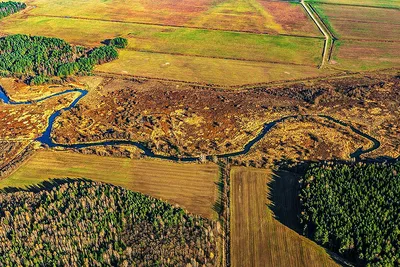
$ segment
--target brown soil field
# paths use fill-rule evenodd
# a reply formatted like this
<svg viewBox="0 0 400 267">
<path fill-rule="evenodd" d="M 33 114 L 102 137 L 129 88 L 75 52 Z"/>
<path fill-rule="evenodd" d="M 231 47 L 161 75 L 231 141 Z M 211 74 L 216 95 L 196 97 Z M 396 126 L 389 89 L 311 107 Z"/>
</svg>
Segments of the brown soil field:
<svg viewBox="0 0 400 267">
<path fill-rule="evenodd" d="M 400 47 L 400 43 L 398 42 L 365 41 L 347 40 L 337 41 L 332 54 L 331 66 L 337 68 L 351 70 L 355 69 L 366 70 L 374 70 L 382 68 L 388 68 L 400 66 L 400 59 L 399 55 Z"/>
<path fill-rule="evenodd" d="M 135 160 L 124 158 L 103 157 L 60 151 L 39 151 L 28 160 L 10 176 L 0 181 L 0 187 L 26 187 L 54 178 L 85 178 L 108 183 L 146 194 L 179 205 L 190 212 L 211 219 L 216 219 L 217 215 L 214 210 L 214 205 L 218 199 L 218 189 L 216 184 L 218 181 L 219 169 L 216 164 L 184 164 L 152 160 Z"/>
<path fill-rule="evenodd" d="M 277 215 L 273 213 L 269 207 L 277 209 L 274 205 L 278 205 L 278 203 L 273 201 L 272 194 L 279 194 L 279 196 L 274 196 L 274 199 L 280 198 L 284 204 L 280 203 L 279 208 L 284 210 L 288 217 L 296 218 L 296 205 L 293 201 L 291 187 L 281 188 L 279 192 L 271 191 L 270 183 L 278 179 L 283 179 L 287 181 L 294 180 L 291 178 L 274 177 L 270 170 L 264 170 L 240 167 L 234 167 L 231 172 L 231 256 L 232 266 L 337 266 L 323 248 L 292 230 L 284 225 L 276 219 Z M 294 175 L 289 173 L 283 173 L 283 175 Z M 282 218 L 283 221 L 288 218 Z"/>
<path fill-rule="evenodd" d="M 399 125 L 399 107 L 400 100 L 399 89 L 400 79 L 395 70 L 387 73 L 370 73 L 336 78 L 315 80 L 281 85 L 268 85 L 236 90 L 220 89 L 157 81 L 136 81 L 112 77 L 104 78 L 103 83 L 80 102 L 78 106 L 57 119 L 54 128 L 53 136 L 58 143 L 74 143 L 112 139 L 128 139 L 143 142 L 156 153 L 182 156 L 187 155 L 218 154 L 240 150 L 246 143 L 253 139 L 266 123 L 288 115 L 309 114 L 327 114 L 359 129 L 381 141 L 382 146 L 368 156 L 385 156 L 396 157 L 400 156 Z M 294 126 L 283 126 L 289 122 L 283 122 L 281 127 L 270 133 L 264 139 L 268 143 L 270 134 L 276 150 L 280 150 L 278 134 L 287 135 L 286 131 L 293 130 L 302 137 L 287 136 L 285 145 L 292 155 L 311 155 L 317 159 L 334 157 L 348 159 L 347 151 L 364 145 L 365 139 L 354 136 L 345 129 L 330 124 L 320 125 L 320 122 L 307 121 L 298 124 L 299 130 Z M 338 143 L 342 144 L 337 148 L 330 148 L 330 154 L 322 149 L 326 144 L 334 145 Z M 342 137 L 346 136 L 346 149 L 343 148 Z M 322 130 L 317 132 L 313 127 Z M 312 141 L 310 134 L 315 135 Z M 300 130 L 301 126 L 307 129 Z"/>
</svg>

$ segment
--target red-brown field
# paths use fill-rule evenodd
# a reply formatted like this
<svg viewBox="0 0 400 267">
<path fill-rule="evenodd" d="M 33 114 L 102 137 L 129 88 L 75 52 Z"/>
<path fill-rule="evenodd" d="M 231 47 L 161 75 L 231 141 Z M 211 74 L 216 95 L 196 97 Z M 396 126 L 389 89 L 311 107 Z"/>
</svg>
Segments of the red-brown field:
<svg viewBox="0 0 400 267">
<path fill-rule="evenodd" d="M 311 24 L 309 23 L 310 19 L 303 9 L 299 4 L 291 2 L 292 3 L 282 1 L 259 0 L 260 4 L 263 6 L 266 11 L 274 17 L 274 21 L 282 26 L 283 29 L 286 33 L 303 35 L 310 36 L 322 36 L 314 23 Z"/>
<path fill-rule="evenodd" d="M 400 10 L 365 7 L 346 6 L 323 4 L 313 4 L 314 7 L 322 17 L 327 25 L 331 25 L 331 27 L 339 39 L 350 39 L 373 40 L 381 40 L 398 41 L 400 34 Z"/>
<path fill-rule="evenodd" d="M 395 67 L 400 65 L 400 59 L 399 55 L 400 47 L 400 42 L 365 41 L 347 40 L 337 41 L 332 54 L 331 65 L 337 68 L 351 70 L 355 69 L 366 70 L 374 70 L 382 68 L 388 68 Z"/>
</svg>

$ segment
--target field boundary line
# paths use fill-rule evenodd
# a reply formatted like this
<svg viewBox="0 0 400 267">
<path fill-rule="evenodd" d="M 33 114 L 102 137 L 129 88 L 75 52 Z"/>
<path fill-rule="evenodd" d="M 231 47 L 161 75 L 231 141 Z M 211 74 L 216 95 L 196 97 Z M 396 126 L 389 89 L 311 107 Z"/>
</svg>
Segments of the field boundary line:
<svg viewBox="0 0 400 267">
<path fill-rule="evenodd" d="M 320 1 L 310 1 L 306 0 L 307 3 L 314 4 L 332 5 L 345 6 L 355 7 L 368 8 L 384 9 L 399 10 L 400 10 L 400 7 L 390 7 L 378 6 L 362 5 L 352 4 L 336 3 Z"/>
<path fill-rule="evenodd" d="M 359 23 L 372 24 L 376 24 L 393 25 L 400 25 L 400 23 L 395 23 L 385 22 L 377 21 L 361 20 L 354 19 L 340 18 L 334 18 L 334 20 L 339 21 L 345 21 Z"/>
<path fill-rule="evenodd" d="M 116 23 L 130 24 L 143 25 L 159 27 L 181 28 L 184 29 L 202 30 L 215 31 L 233 33 L 253 34 L 256 35 L 279 36 L 284 36 L 298 38 L 324 39 L 319 36 L 310 36 L 304 35 L 288 34 L 280 33 L 260 32 L 254 31 L 236 30 L 222 29 L 206 27 L 201 27 L 186 25 L 178 25 L 168 24 L 156 23 L 138 22 L 118 20 L 112 20 L 92 18 L 83 17 L 75 16 L 68 16 L 48 15 L 44 14 L 40 15 L 26 14 L 26 16 L 31 17 L 38 17 L 68 19 L 82 20 L 93 21 L 107 22 Z"/>
<path fill-rule="evenodd" d="M 176 53 L 172 52 L 168 52 L 156 51 L 143 49 L 127 48 L 123 49 L 125 50 L 139 52 L 145 53 L 160 54 L 176 56 L 191 57 L 204 58 L 215 59 L 230 60 L 235 61 L 252 62 L 263 63 L 280 64 L 289 65 L 302 66 L 315 67 L 315 65 L 311 64 L 306 64 L 290 62 L 283 62 L 277 61 L 261 60 L 251 59 L 241 58 L 225 57 L 213 56 L 209 56 L 194 54 Z"/>
<path fill-rule="evenodd" d="M 339 40 L 348 41 L 352 41 L 369 42 L 374 42 L 391 43 L 400 43 L 400 40 L 390 40 L 374 39 L 357 38 L 353 38 L 349 37 L 351 38 L 342 38 Z"/>
</svg>

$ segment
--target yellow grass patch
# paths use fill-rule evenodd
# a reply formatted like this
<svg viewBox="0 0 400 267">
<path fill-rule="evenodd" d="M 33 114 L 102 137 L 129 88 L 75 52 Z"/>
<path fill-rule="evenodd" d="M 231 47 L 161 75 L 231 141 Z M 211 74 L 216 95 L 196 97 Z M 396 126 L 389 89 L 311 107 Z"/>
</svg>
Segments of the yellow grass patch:
<svg viewBox="0 0 400 267">
<path fill-rule="evenodd" d="M 126 74 L 151 77 L 156 78 L 165 78 L 195 82 L 210 83 L 225 85 L 239 85 L 244 84 L 299 79 L 324 75 L 332 74 L 332 71 L 318 69 L 314 67 L 280 64 L 261 62 L 255 62 L 221 59 L 203 58 L 188 56 L 181 56 L 122 50 L 120 53 L 119 59 L 96 67 L 96 71 L 120 74 Z"/>
</svg>

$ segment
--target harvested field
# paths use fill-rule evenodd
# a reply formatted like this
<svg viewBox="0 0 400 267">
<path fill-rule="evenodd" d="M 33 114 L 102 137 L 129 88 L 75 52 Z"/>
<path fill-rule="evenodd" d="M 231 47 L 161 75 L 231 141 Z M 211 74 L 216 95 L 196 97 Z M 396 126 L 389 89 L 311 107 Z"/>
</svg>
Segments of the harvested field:
<svg viewBox="0 0 400 267">
<path fill-rule="evenodd" d="M 400 47 L 400 42 L 387 42 L 365 41 L 342 40 L 344 41 L 337 41 L 333 50 L 331 63 L 334 67 L 342 69 L 351 70 L 359 69 L 360 70 L 375 70 L 383 68 L 390 68 L 400 66 L 400 59 L 399 55 Z"/>
<path fill-rule="evenodd" d="M 231 172 L 231 256 L 232 266 L 337 266 L 323 248 L 292 230 L 276 220 L 275 216 L 268 206 L 278 204 L 271 201 L 272 193 L 268 184 L 278 179 L 293 180 L 279 177 L 273 177 L 271 170 L 264 170 L 249 168 L 234 167 Z M 279 192 L 273 191 L 274 194 L 280 194 L 278 198 L 284 201 L 285 205 L 278 207 L 285 210 L 287 217 L 296 218 L 297 206 L 293 201 L 293 191 L 288 186 Z M 292 181 L 291 187 L 296 186 Z M 286 222 L 288 218 L 281 218 Z M 289 173 L 283 173 L 286 175 L 292 175 Z"/>
<path fill-rule="evenodd" d="M 270 3 L 265 1 L 249 0 L 236 0 L 222 1 L 206 0 L 196 1 L 192 0 L 178 1 L 173 0 L 159 1 L 133 0 L 127 5 L 125 1 L 120 0 L 109 2 L 110 1 L 88 0 L 83 6 L 81 1 L 75 0 L 47 1 L 49 0 L 34 0 L 29 2 L 29 5 L 37 7 L 28 13 L 38 16 L 48 16 L 77 17 L 102 20 L 115 20 L 127 22 L 133 22 L 181 26 L 201 27 L 237 31 L 266 32 L 274 32 L 312 36 L 320 36 L 318 31 L 302 9 L 299 4 L 292 4 L 284 2 L 278 4 L 280 10 L 277 10 L 277 4 Z M 287 14 L 287 18 L 283 18 L 282 13 Z"/>
<path fill-rule="evenodd" d="M 0 187 L 24 187 L 54 178 L 85 178 L 108 183 L 139 192 L 177 204 L 191 212 L 212 219 L 217 218 L 213 206 L 217 200 L 218 195 L 216 183 L 218 179 L 218 166 L 214 164 L 183 164 L 151 160 L 137 160 L 107 157 L 103 157 L 58 151 L 39 151 L 10 176 L 0 182 Z"/>
<path fill-rule="evenodd" d="M 320 4 L 315 4 L 314 7 L 323 19 L 326 24 L 330 25 L 336 35 L 340 39 L 349 39 L 372 40 L 398 41 L 400 34 L 400 10 L 363 7 L 347 6 Z"/>
</svg>

